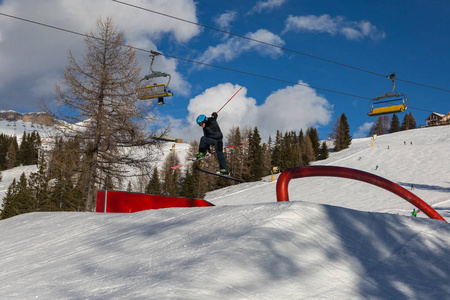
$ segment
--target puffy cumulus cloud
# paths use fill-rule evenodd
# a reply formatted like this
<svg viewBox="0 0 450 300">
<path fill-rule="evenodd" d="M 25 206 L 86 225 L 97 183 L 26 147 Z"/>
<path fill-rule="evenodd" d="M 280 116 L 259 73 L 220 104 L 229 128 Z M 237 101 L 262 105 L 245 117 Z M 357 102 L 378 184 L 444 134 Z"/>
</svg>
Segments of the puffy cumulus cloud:
<svg viewBox="0 0 450 300">
<path fill-rule="evenodd" d="M 332 17 L 326 14 L 319 16 L 314 15 L 300 16 L 290 16 L 286 19 L 284 33 L 290 31 L 305 31 L 325 33 L 333 35 L 339 34 L 343 35 L 350 40 L 359 40 L 367 37 L 373 40 L 377 40 L 385 38 L 385 33 L 367 21 L 347 21 L 343 16 Z"/>
<path fill-rule="evenodd" d="M 0 106 L 4 109 L 16 109 L 11 103 L 21 102 L 22 105 L 32 111 L 38 109 L 38 99 L 50 97 L 49 91 L 53 91 L 55 83 L 52 79 L 60 78 L 67 63 L 67 54 L 69 49 L 74 53 L 75 57 L 80 57 L 85 51 L 84 41 L 82 36 L 49 28 L 7 17 L 0 16 Z M 111 16 L 120 31 L 124 31 L 128 43 L 141 48 L 152 50 L 156 50 L 155 42 L 168 35 L 178 42 L 184 42 L 199 34 L 199 28 L 195 26 L 188 26 L 184 23 L 157 15 L 108 0 L 79 1 L 59 0 L 37 1 L 13 0 L 6 0 L 0 3 L 0 9 L 2 13 L 69 30 L 83 34 L 92 31 L 96 31 L 96 22 L 99 17 L 104 18 Z M 135 6 L 150 7 L 154 10 L 181 16 L 192 21 L 196 22 L 196 8 L 194 0 L 173 0 L 169 1 L 161 0 L 142 0 L 132 2 Z M 171 88 L 186 91 L 187 84 L 176 71 L 176 63 L 171 59 L 159 59 L 160 69 L 172 75 Z M 147 72 L 149 65 L 148 54 L 138 52 L 138 59 L 143 67 L 143 73 Z M 21 86 L 21 90 L 17 90 L 16 86 Z"/>
<path fill-rule="evenodd" d="M 282 131 L 291 130 L 298 131 L 302 128 L 306 129 L 309 125 L 315 127 L 328 124 L 331 118 L 332 107 L 325 98 L 319 95 L 309 86 L 289 86 L 272 93 L 262 105 L 258 105 L 255 99 L 247 96 L 247 90 L 244 86 L 236 95 L 219 113 L 219 124 L 225 137 L 233 126 L 238 126 L 242 129 L 247 128 L 253 128 L 257 126 L 263 141 L 267 141 L 269 135 L 275 136 L 276 130 Z M 195 120 L 198 115 L 204 114 L 208 117 L 211 113 L 220 109 L 241 86 L 229 83 L 223 83 L 206 90 L 201 94 L 191 99 L 188 108 L 188 116 L 183 120 L 176 119 L 166 116 L 166 120 L 172 123 L 170 135 L 188 140 L 200 139 L 202 132 Z"/>
<path fill-rule="evenodd" d="M 255 51 L 264 56 L 269 56 L 276 57 L 282 55 L 281 49 L 238 37 L 232 37 L 223 43 L 215 46 L 211 46 L 202 54 L 196 60 L 206 63 L 211 63 L 214 61 L 222 61 L 220 60 L 230 61 L 238 57 L 245 52 Z M 260 29 L 255 32 L 246 34 L 248 38 L 280 46 L 284 45 L 284 41 L 280 37 L 265 29 Z"/>
<path fill-rule="evenodd" d="M 97 0 L 104 8 L 97 10 L 96 15 L 100 11 L 107 16 L 113 16 L 117 24 L 127 32 L 130 31 L 133 41 L 146 40 L 149 38 L 157 40 L 163 38 L 163 35 L 169 33 L 174 37 L 177 42 L 185 42 L 199 34 L 200 30 L 198 26 L 192 25 L 187 25 L 183 22 L 143 10 L 141 10 L 118 3 L 104 0 Z M 191 0 L 173 0 L 169 1 L 163 0 L 141 0 L 132 2 L 133 5 L 153 10 L 158 12 L 181 17 L 192 22 L 197 23 L 196 10 L 195 2 Z"/>
<path fill-rule="evenodd" d="M 355 133 L 354 132 L 353 138 L 363 138 L 368 136 L 368 134 L 374 123 L 375 122 L 365 122 L 363 125 L 359 126 Z"/>
<path fill-rule="evenodd" d="M 282 132 L 292 130 L 306 129 L 308 127 L 315 127 L 328 124 L 330 122 L 332 113 L 331 111 L 333 107 L 323 96 L 317 94 L 315 90 L 308 86 L 304 86 L 305 82 L 299 81 L 301 85 L 289 86 L 283 89 L 278 90 L 272 93 L 258 109 L 258 115 L 257 124 L 264 124 L 261 128 L 258 126 L 262 136 L 274 135 L 274 131 L 279 130 Z"/>
<path fill-rule="evenodd" d="M 267 0 L 265 1 L 258 1 L 254 7 L 249 11 L 249 14 L 256 13 L 260 13 L 264 11 L 270 11 L 276 8 L 278 8 L 282 6 L 288 0 Z"/>
</svg>

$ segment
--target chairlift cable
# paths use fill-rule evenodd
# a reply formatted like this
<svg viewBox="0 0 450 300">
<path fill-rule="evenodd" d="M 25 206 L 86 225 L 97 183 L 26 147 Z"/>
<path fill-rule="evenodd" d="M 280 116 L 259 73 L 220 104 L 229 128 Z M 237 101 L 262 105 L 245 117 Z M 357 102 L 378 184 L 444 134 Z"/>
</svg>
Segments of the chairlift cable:
<svg viewBox="0 0 450 300">
<path fill-rule="evenodd" d="M 139 6 L 117 0 L 111 0 L 114 2 L 129 6 L 135 8 L 150 12 L 156 14 L 170 18 L 188 23 L 230 35 L 251 41 L 280 49 L 286 51 L 298 54 L 312 58 L 324 61 L 356 70 L 368 73 L 382 77 L 386 76 L 385 75 L 371 71 L 356 67 L 317 56 L 295 50 L 270 43 L 244 36 L 203 24 L 191 21 L 171 15 L 163 13 L 153 10 Z"/>
<path fill-rule="evenodd" d="M 286 83 L 294 85 L 298 85 L 312 88 L 328 92 L 335 93 L 343 95 L 361 99 L 370 100 L 371 98 L 351 94 L 318 87 L 299 83 L 267 76 L 229 68 L 196 61 L 178 57 L 160 53 L 163 56 L 183 61 L 197 64 L 201 65 L 230 71 L 253 76 Z M 98 40 L 103 40 L 97 37 L 69 30 L 63 28 L 42 23 L 2 13 L 0 15 L 9 17 L 34 24 L 66 32 L 75 34 L 81 36 L 91 38 Z M 153 50 L 149 50 L 125 44 L 120 45 L 126 47 L 136 50 L 148 53 L 154 52 Z"/>
<path fill-rule="evenodd" d="M 367 100 L 371 100 L 371 98 L 366 97 L 328 89 L 318 87 L 291 81 L 248 72 L 210 64 L 187 59 L 169 55 L 160 53 L 163 56 L 183 61 L 197 64 L 220 69 L 253 76 L 270 80 L 282 82 L 294 85 L 298 85 L 312 88 L 328 92 L 339 94 L 346 96 Z M 56 26 L 50 25 L 44 23 L 31 20 L 3 13 L 0 12 L 0 15 L 41 26 L 77 35 L 98 40 L 104 40 L 97 37 L 82 33 Z M 120 45 L 126 47 L 139 51 L 148 53 L 152 53 L 155 51 L 141 48 L 125 44 Z M 450 92 L 450 90 L 442 89 L 429 86 L 421 84 L 417 84 L 426 87 L 438 89 L 443 91 Z M 419 110 L 430 112 L 434 112 L 428 110 L 412 107 L 409 108 Z M 413 84 L 417 83 L 410 82 L 403 80 L 399 79 L 397 80 L 407 82 Z M 385 74 L 381 76 L 386 77 Z"/>
<path fill-rule="evenodd" d="M 385 77 L 385 75 L 376 72 L 353 66 L 310 54 L 277 45 L 259 40 L 244 36 L 210 26 L 195 22 L 171 15 L 160 12 L 146 8 L 121 1 L 117 0 L 111 0 L 114 2 L 132 7 L 138 9 L 146 11 L 166 17 L 170 18 L 195 25 L 201 27 L 244 39 L 254 42 L 277 48 L 286 51 L 309 57 L 352 69 L 363 72 L 382 77 Z M 450 90 L 419 83 L 402 79 L 397 79 L 397 80 L 414 85 L 418 85 L 424 87 L 438 90 L 448 92 L 450 92 Z"/>
</svg>

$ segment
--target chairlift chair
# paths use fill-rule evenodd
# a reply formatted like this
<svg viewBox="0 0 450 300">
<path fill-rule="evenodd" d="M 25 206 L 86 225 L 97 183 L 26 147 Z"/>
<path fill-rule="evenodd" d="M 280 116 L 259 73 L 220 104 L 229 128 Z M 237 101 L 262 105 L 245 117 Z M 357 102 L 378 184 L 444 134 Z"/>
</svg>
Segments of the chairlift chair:
<svg viewBox="0 0 450 300">
<path fill-rule="evenodd" d="M 161 101 L 164 97 L 169 97 L 174 95 L 168 88 L 171 78 L 170 74 L 153 70 L 153 64 L 155 56 L 160 55 L 160 52 L 151 51 L 151 56 L 150 54 L 151 59 L 150 70 L 152 72 L 139 81 L 139 86 L 136 91 L 137 97 L 138 99 L 143 100 L 158 98 L 158 104 L 162 103 L 164 104 L 163 100 Z M 151 84 L 147 81 L 159 77 L 169 77 L 169 78 L 166 84 Z"/>
<path fill-rule="evenodd" d="M 394 71 L 394 73 L 386 77 L 392 79 L 393 87 L 391 91 L 382 95 L 376 97 L 370 101 L 370 111 L 367 116 L 375 116 L 403 112 L 407 109 L 407 98 L 404 94 L 398 93 L 393 93 L 395 88 L 395 80 L 396 76 Z M 380 107 L 375 107 L 380 104 L 385 104 L 388 103 L 394 103 L 390 105 L 384 105 Z M 389 100 L 378 101 L 382 99 L 387 99 Z M 395 99 L 388 99 L 390 98 L 397 98 Z"/>
</svg>

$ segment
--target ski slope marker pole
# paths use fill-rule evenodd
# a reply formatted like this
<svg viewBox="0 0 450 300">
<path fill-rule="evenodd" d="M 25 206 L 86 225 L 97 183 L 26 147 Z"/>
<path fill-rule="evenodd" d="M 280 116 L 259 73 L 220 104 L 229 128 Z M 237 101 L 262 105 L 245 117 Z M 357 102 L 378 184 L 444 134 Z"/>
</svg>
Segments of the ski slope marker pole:
<svg viewBox="0 0 450 300">
<path fill-rule="evenodd" d="M 233 99 L 236 94 L 243 88 L 241 86 L 232 97 L 216 112 L 218 114 L 228 103 L 229 102 Z"/>
</svg>

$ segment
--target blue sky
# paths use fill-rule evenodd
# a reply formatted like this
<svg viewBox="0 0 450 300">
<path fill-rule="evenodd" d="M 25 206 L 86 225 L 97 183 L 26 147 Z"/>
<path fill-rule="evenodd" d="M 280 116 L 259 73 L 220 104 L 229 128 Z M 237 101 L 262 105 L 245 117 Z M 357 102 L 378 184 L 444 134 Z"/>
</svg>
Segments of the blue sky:
<svg viewBox="0 0 450 300">
<path fill-rule="evenodd" d="M 364 136 L 375 119 L 367 116 L 370 99 L 391 90 L 391 80 L 382 76 L 396 72 L 398 76 L 396 91 L 405 94 L 410 102 L 407 112 L 412 112 L 418 124 L 425 124 L 426 117 L 433 111 L 444 113 L 450 112 L 450 87 L 447 73 L 450 68 L 449 49 L 450 26 L 448 20 L 450 5 L 449 1 L 328 1 L 270 0 L 256 1 L 126 0 L 120 1 L 236 34 L 230 35 L 109 0 L 55 0 L 39 1 L 9 0 L 0 2 L 0 13 L 22 18 L 82 33 L 94 29 L 97 17 L 112 16 L 119 29 L 124 31 L 128 42 L 139 48 L 160 51 L 168 57 L 159 56 L 154 69 L 172 74 L 170 87 L 175 96 L 165 100 L 170 105 L 158 108 L 161 119 L 170 122 L 173 136 L 187 140 L 198 138 L 201 134 L 194 118 L 201 113 L 208 114 L 219 109 L 238 89 L 243 88 L 219 114 L 219 121 L 225 135 L 232 126 L 244 128 L 258 126 L 264 141 L 270 135 L 274 136 L 277 129 L 281 131 L 305 129 L 309 126 L 317 127 L 321 138 L 325 139 L 337 117 L 345 112 L 354 138 Z M 41 98 L 51 102 L 55 83 L 60 82 L 69 49 L 79 56 L 84 52 L 84 42 L 80 36 L 0 15 L 0 109 L 27 112 L 40 111 L 39 103 Z M 149 69 L 148 52 L 137 52 L 145 76 Z M 199 65 L 170 57 L 177 57 L 206 63 L 230 70 Z M 253 42 L 237 36 L 242 36 L 283 47 L 290 51 Z M 253 73 L 257 77 L 239 72 Z"/>
</svg>

